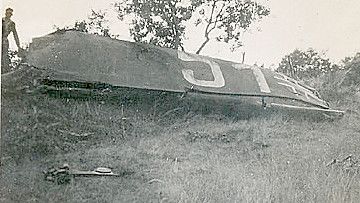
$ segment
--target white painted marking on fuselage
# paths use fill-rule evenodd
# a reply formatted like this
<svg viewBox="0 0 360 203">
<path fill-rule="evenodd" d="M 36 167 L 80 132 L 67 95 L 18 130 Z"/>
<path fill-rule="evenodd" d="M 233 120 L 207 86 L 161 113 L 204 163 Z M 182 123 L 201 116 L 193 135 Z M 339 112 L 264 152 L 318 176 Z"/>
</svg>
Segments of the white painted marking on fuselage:
<svg viewBox="0 0 360 203">
<path fill-rule="evenodd" d="M 266 93 L 271 93 L 271 91 L 266 80 L 264 75 L 259 67 L 255 66 L 251 66 L 243 64 L 233 64 L 232 66 L 236 69 L 240 70 L 247 69 L 251 69 L 259 86 L 261 92 Z"/>
<path fill-rule="evenodd" d="M 222 73 L 220 66 L 215 62 L 204 57 L 198 55 L 190 54 L 180 51 L 178 51 L 178 58 L 184 61 L 197 61 L 206 63 L 210 66 L 214 79 L 213 81 L 202 80 L 198 79 L 195 78 L 193 70 L 187 69 L 183 69 L 182 72 L 184 78 L 189 82 L 194 85 L 196 85 L 206 87 L 213 87 L 217 88 L 225 86 L 225 80 Z"/>
<path fill-rule="evenodd" d="M 298 94 L 298 93 L 296 89 L 293 85 L 286 83 L 278 82 L 279 85 L 284 85 L 282 86 L 290 87 L 292 90 L 294 94 Z"/>
<path fill-rule="evenodd" d="M 323 102 L 323 100 L 318 97 L 310 90 L 306 88 L 301 85 L 295 80 L 286 76 L 286 75 L 280 73 L 276 73 L 280 76 L 274 76 L 274 78 L 278 80 L 282 81 L 284 82 L 278 82 L 278 84 L 286 86 L 292 88 L 293 90 L 295 89 L 298 94 L 298 91 L 302 92 L 308 101 L 310 100 L 310 97 L 316 100 Z M 284 83 L 285 82 L 287 83 Z"/>
</svg>

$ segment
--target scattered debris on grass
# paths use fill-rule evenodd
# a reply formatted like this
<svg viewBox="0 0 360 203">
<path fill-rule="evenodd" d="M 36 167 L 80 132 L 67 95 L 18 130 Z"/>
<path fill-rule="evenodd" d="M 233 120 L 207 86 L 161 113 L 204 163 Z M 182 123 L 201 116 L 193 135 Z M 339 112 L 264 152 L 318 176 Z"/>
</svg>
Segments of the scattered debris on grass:
<svg viewBox="0 0 360 203">
<path fill-rule="evenodd" d="M 45 180 L 53 182 L 55 182 L 58 184 L 65 184 L 70 183 L 70 182 L 73 177 L 80 176 L 119 176 L 129 174 L 127 173 L 120 174 L 116 173 L 113 173 L 111 169 L 106 167 L 98 167 L 91 171 L 87 170 L 83 170 L 71 169 L 69 165 L 67 164 L 62 165 L 64 166 L 58 167 L 53 167 L 48 170 L 43 172 Z"/>
</svg>

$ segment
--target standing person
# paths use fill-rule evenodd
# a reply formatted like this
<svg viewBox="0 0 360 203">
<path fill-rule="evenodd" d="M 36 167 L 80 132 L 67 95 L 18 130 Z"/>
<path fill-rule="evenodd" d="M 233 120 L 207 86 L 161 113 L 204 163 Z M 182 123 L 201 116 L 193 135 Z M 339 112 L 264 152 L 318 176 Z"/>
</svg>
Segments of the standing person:
<svg viewBox="0 0 360 203">
<path fill-rule="evenodd" d="M 10 71 L 10 59 L 8 55 L 9 43 L 8 38 L 7 40 L 8 35 L 12 32 L 17 46 L 18 47 L 18 51 L 22 51 L 20 44 L 19 38 L 16 29 L 15 24 L 11 19 L 12 14 L 13 16 L 13 9 L 9 8 L 7 8 L 5 13 L 5 17 L 3 18 L 2 19 L 2 46 L 1 65 L 1 69 L 2 73 Z"/>
</svg>

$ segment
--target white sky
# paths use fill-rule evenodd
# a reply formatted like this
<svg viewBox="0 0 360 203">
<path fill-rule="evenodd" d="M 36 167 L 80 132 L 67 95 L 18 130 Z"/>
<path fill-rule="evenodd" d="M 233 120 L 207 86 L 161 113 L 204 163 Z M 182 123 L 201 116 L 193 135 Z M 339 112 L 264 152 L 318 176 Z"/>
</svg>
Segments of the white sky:
<svg viewBox="0 0 360 203">
<path fill-rule="evenodd" d="M 245 62 L 249 64 L 257 63 L 258 65 L 264 64 L 267 66 L 277 65 L 280 61 L 282 57 L 291 52 L 296 48 L 305 50 L 311 47 L 318 51 L 325 53 L 325 57 L 329 58 L 334 62 L 338 62 L 346 56 L 353 56 L 356 52 L 360 52 L 360 0 L 268 0 L 267 4 L 271 10 L 271 14 L 255 27 L 261 28 L 260 32 L 253 29 L 244 35 L 244 46 L 237 52 L 231 53 L 228 48 L 224 43 L 218 43 L 214 42 L 207 45 L 201 54 L 233 61 L 241 61 L 241 52 L 245 50 L 246 54 Z M 45 35 L 52 31 L 55 24 L 60 27 L 68 25 L 73 25 L 76 20 L 81 20 L 86 19 L 91 10 L 107 10 L 112 17 L 111 28 L 113 34 L 120 34 L 120 39 L 130 40 L 128 28 L 128 25 L 117 20 L 110 4 L 117 0 L 7 0 L 3 0 L 2 11 L 4 14 L 6 8 L 10 7 L 14 9 L 14 14 L 12 18 L 16 23 L 21 43 L 29 43 L 33 37 L 37 37 Z M 185 43 L 185 47 L 188 52 L 194 52 L 200 45 L 202 32 L 197 29 L 190 29 L 186 36 L 188 39 Z M 261 3 L 266 2 L 266 0 L 257 0 Z M 13 48 L 14 44 L 12 38 L 10 38 Z"/>
</svg>

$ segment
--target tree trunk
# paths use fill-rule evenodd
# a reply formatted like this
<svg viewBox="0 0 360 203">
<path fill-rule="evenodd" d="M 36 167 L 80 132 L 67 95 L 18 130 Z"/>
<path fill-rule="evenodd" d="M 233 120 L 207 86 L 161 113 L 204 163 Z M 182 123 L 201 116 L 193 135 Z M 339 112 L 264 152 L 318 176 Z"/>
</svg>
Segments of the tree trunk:
<svg viewBox="0 0 360 203">
<path fill-rule="evenodd" d="M 209 35 L 210 32 L 215 28 L 217 19 L 215 22 L 212 21 L 217 1 L 214 1 L 212 5 L 212 8 L 209 21 L 206 27 L 205 32 L 205 37 L 206 39 L 199 48 L 196 52 L 196 54 L 199 54 L 201 51 L 210 40 Z M 209 30 L 209 28 L 212 23 L 214 23 L 213 27 Z"/>
<path fill-rule="evenodd" d="M 199 48 L 196 52 L 196 54 L 199 54 L 205 46 L 210 40 L 211 39 L 207 36 L 206 35 L 206 39 Z"/>
<path fill-rule="evenodd" d="M 174 49 L 178 50 L 180 43 L 180 38 L 178 24 L 179 23 L 177 18 L 176 15 L 176 2 L 173 4 L 171 4 L 172 8 L 171 11 L 172 9 L 173 21 L 173 27 L 172 25 L 174 32 L 175 36 L 173 37 L 175 38 L 174 41 Z"/>
</svg>

